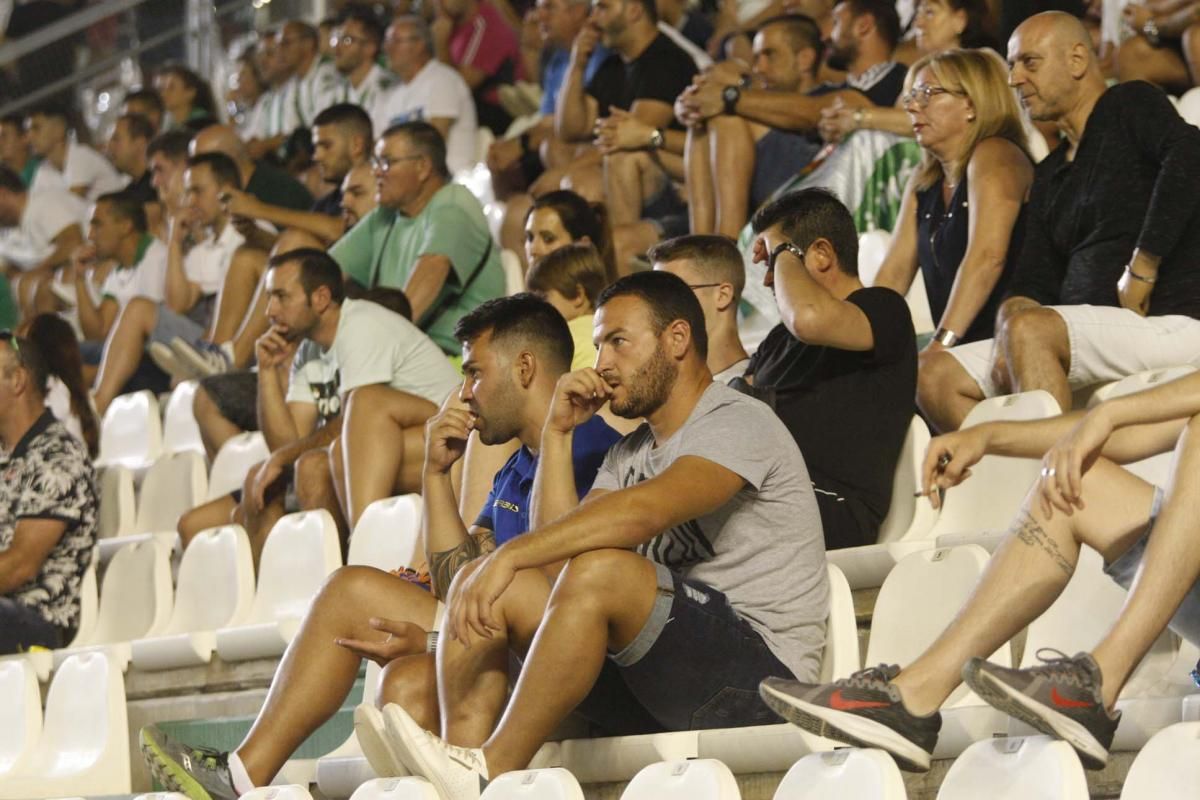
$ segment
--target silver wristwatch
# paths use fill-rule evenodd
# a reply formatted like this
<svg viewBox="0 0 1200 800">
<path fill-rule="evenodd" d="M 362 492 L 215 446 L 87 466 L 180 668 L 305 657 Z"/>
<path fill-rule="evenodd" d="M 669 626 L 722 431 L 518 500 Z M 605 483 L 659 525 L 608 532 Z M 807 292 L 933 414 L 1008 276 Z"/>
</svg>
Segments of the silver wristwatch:
<svg viewBox="0 0 1200 800">
<path fill-rule="evenodd" d="M 945 347 L 953 347 L 960 338 L 955 332 L 939 326 L 933 335 L 933 340 Z"/>
<path fill-rule="evenodd" d="M 1161 38 L 1160 31 L 1155 21 L 1151 18 L 1146 21 L 1142 28 L 1142 33 L 1151 46 L 1158 48 L 1161 44 Z"/>
</svg>

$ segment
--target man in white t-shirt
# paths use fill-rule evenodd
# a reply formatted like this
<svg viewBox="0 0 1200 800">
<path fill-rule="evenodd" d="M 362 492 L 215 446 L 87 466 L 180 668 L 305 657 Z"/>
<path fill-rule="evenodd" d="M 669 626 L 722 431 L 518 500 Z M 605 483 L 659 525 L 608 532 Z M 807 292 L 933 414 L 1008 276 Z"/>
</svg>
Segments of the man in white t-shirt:
<svg viewBox="0 0 1200 800">
<path fill-rule="evenodd" d="M 334 64 L 341 77 L 333 98 L 335 102 L 356 104 L 369 114 L 395 83 L 395 77 L 377 63 L 384 36 L 384 28 L 372 12 L 351 7 L 343 14 L 333 32 L 333 42 Z"/>
<path fill-rule="evenodd" d="M 56 189 L 35 193 L 27 190 L 18 175 L 6 167 L 0 166 L 0 267 L 12 280 L 13 295 L 28 318 L 33 315 L 33 300 L 39 287 L 52 277 L 54 269 L 68 262 L 72 253 L 83 242 L 82 223 L 86 217 L 87 207 L 83 200 L 68 191 Z"/>
<path fill-rule="evenodd" d="M 225 190 L 241 188 L 238 166 L 223 153 L 209 153 L 189 158 L 184 177 L 184 206 L 170 219 L 167 249 L 167 266 L 162 303 L 139 297 L 132 299 L 121 312 L 106 343 L 94 394 L 97 410 L 101 415 L 136 371 L 148 343 L 167 345 L 176 337 L 194 341 L 204 335 L 211 323 L 225 276 L 244 238 L 231 223 L 228 211 L 220 199 Z M 184 243 L 189 235 L 198 239 L 185 254 Z"/>
<path fill-rule="evenodd" d="M 71 136 L 71 123 L 65 111 L 57 106 L 43 106 L 31 111 L 26 118 L 31 150 L 42 159 L 30 187 L 33 194 L 49 189 L 67 189 L 93 203 L 100 195 L 122 189 L 127 182 L 103 156 L 92 148 L 74 141 Z"/>
<path fill-rule="evenodd" d="M 477 126 L 476 110 L 470 89 L 456 70 L 434 58 L 433 40 L 428 26 L 421 18 L 414 16 L 396 17 L 387 30 L 384 47 L 390 65 L 401 81 L 377 103 L 373 111 L 375 131 L 383 131 L 397 123 L 421 119 L 436 128 L 446 142 L 447 164 L 452 174 L 471 166 L 476 162 L 475 153 Z"/>
</svg>

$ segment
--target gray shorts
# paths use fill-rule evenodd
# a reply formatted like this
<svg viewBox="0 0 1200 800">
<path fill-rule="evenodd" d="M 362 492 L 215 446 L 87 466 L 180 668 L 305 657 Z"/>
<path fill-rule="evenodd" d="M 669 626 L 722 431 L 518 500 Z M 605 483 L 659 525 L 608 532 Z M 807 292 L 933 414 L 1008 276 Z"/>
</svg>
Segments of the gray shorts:
<svg viewBox="0 0 1200 800">
<path fill-rule="evenodd" d="M 185 315 L 173 311 L 163 303 L 159 303 L 156 324 L 150 335 L 149 341 L 169 345 L 172 340 L 177 337 L 189 343 L 196 341 L 205 335 L 215 313 L 216 295 L 209 295 L 201 298 Z"/>
<path fill-rule="evenodd" d="M 1112 562 L 1105 565 L 1104 570 L 1109 576 L 1126 590 L 1130 589 L 1144 556 L 1149 537 L 1161 510 L 1163 499 L 1163 490 L 1156 486 L 1150 517 L 1143 536 L 1125 553 Z M 1194 645 L 1200 645 L 1200 581 L 1197 581 L 1185 597 L 1169 624 L 1171 630 Z"/>
</svg>

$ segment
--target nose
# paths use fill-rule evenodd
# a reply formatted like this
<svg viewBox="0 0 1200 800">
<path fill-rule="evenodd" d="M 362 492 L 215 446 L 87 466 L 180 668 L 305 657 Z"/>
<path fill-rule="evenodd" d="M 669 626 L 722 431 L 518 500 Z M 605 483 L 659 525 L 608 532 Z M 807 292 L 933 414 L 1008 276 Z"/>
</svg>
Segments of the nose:
<svg viewBox="0 0 1200 800">
<path fill-rule="evenodd" d="M 460 401 L 467 404 L 473 397 L 473 393 L 470 387 L 470 380 L 464 377 L 463 383 L 460 388 L 459 397 Z"/>
</svg>

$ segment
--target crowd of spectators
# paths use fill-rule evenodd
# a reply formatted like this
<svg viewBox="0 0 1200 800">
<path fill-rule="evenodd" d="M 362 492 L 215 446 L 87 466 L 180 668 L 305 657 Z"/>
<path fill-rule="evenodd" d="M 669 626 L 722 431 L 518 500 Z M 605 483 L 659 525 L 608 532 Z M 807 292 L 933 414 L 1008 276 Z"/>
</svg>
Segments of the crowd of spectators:
<svg viewBox="0 0 1200 800">
<path fill-rule="evenodd" d="M 236 521 L 246 529 L 256 565 L 275 522 L 291 510 L 325 509 L 346 544 L 370 503 L 399 493 L 423 494 L 422 558 L 393 572 L 349 566 L 332 575 L 305 617 L 252 731 L 235 751 L 217 754 L 144 729 L 146 762 L 163 784 L 198 797 L 233 797 L 271 780 L 303 740 L 342 706 L 364 656 L 383 664 L 378 708 L 360 708 L 355 721 L 378 773 L 425 775 L 443 798 L 476 798 L 490 777 L 522 767 L 573 709 L 606 735 L 768 723 L 780 716 L 827 736 L 891 751 L 907 768 L 928 769 L 944 701 L 963 679 L 997 707 L 1073 744 L 1091 767 L 1104 764 L 1118 717 L 1112 710 L 1124 681 L 1165 626 L 1200 644 L 1200 543 L 1188 536 L 1200 377 L 1072 413 L 1073 391 L 1163 366 L 1200 365 L 1200 272 L 1195 272 L 1200 136 L 1164 94 L 1190 86 L 1198 34 L 1189 2 L 1126 6 L 1124 42 L 1104 42 L 1097 21 L 1054 10 L 1000 18 L 984 0 L 920 0 L 905 13 L 889 0 L 684 3 L 671 0 L 442 0 L 418 6 L 350 3 L 329 21 L 292 19 L 240 42 L 223 88 L 181 63 L 160 64 L 145 86 L 128 91 L 109 130 L 89 131 L 69 104 L 41 103 L 0 119 L 0 557 L 0 653 L 63 645 L 79 623 L 79 590 L 96 535 L 98 422 L 120 394 L 198 379 L 193 411 L 209 458 L 240 431 L 261 431 L 270 454 L 235 492 L 188 511 L 178 523 L 183 548 L 202 530 Z M 935 505 L 986 454 L 1045 459 L 1041 476 L 967 606 L 933 648 L 902 670 L 877 666 L 831 686 L 817 683 L 829 597 L 825 551 L 874 543 L 892 504 L 893 477 L 915 413 L 939 433 L 925 458 L 924 492 Z M 1048 607 L 1064 588 L 1085 543 L 1131 596 L 1117 625 L 1093 652 L 1017 672 L 982 661 Z M 1048 420 L 957 429 L 985 397 L 1042 389 L 1067 413 Z M 891 197 L 891 242 L 876 275 L 860 278 L 861 195 Z M 1154 488 L 1119 465 L 1175 448 L 1174 479 Z M 922 280 L 937 330 L 919 338 L 906 295 Z M 519 265 L 526 291 L 508 295 L 505 263 Z"/>
</svg>

